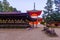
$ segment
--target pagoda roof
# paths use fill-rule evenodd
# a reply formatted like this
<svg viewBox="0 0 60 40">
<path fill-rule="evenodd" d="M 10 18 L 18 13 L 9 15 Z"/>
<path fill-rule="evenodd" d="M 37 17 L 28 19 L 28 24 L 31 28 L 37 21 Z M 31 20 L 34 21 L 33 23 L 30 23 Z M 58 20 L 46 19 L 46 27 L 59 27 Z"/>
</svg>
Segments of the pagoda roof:
<svg viewBox="0 0 60 40">
<path fill-rule="evenodd" d="M 41 10 L 30 10 L 28 11 L 26 12 L 34 12 L 43 11 Z"/>
</svg>

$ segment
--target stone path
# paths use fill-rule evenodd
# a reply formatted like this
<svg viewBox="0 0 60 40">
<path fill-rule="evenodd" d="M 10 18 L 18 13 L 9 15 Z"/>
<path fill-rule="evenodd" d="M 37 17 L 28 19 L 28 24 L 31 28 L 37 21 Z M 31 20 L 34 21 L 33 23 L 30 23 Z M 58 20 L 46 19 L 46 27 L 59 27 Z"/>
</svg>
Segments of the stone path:
<svg viewBox="0 0 60 40">
<path fill-rule="evenodd" d="M 59 35 L 59 37 L 50 37 L 40 30 L 42 30 L 41 26 L 40 28 L 35 28 L 30 30 L 26 29 L 0 29 L 0 40 L 60 40 L 60 32 L 60 28 L 55 28 L 56 33 Z"/>
<path fill-rule="evenodd" d="M 59 36 L 59 37 L 50 37 L 40 30 L 42 30 L 42 28 L 36 28 L 31 30 L 23 29 L 0 29 L 0 40 L 60 40 L 60 36 L 59 33 L 60 35 L 60 30 L 59 32 L 60 29 L 58 29 L 56 29 L 57 33 Z"/>
</svg>

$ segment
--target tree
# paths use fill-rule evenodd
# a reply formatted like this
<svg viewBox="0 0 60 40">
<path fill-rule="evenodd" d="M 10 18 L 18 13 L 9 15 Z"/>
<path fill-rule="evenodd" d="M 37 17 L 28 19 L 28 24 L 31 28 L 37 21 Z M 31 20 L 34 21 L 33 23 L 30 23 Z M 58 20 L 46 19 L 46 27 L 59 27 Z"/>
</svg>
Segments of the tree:
<svg viewBox="0 0 60 40">
<path fill-rule="evenodd" d="M 12 11 L 17 12 L 17 9 L 15 8 L 12 9 L 14 10 Z"/>
<path fill-rule="evenodd" d="M 52 0 L 47 0 L 47 3 L 46 4 L 47 4 L 47 6 L 45 6 L 45 8 L 46 10 L 44 10 L 43 18 L 46 23 L 46 24 L 49 24 L 49 23 L 54 21 L 54 22 L 60 22 L 60 5 L 58 7 L 57 4 L 60 4 L 60 0 L 58 1 L 59 3 L 56 3 L 57 2 L 56 0 L 54 1 L 56 5 L 55 11 L 53 11 L 52 6 L 53 6 L 52 4 L 53 4 Z M 56 10 L 56 9 L 58 9 Z M 56 2 L 55 1 L 56 1 Z"/>
<path fill-rule="evenodd" d="M 0 12 L 4 11 L 3 10 L 2 2 L 0 0 Z"/>
<path fill-rule="evenodd" d="M 12 12 L 14 10 L 12 6 L 10 6 L 8 10 L 10 12 Z"/>
<path fill-rule="evenodd" d="M 0 1 L 0 12 L 11 12 L 15 11 L 13 12 L 17 11 L 17 9 L 12 7 L 13 6 L 10 6 L 8 1 L 7 0 L 3 0 L 3 2 Z"/>
<path fill-rule="evenodd" d="M 9 10 L 9 2 L 7 0 L 3 0 L 3 11 L 5 12 Z"/>
<path fill-rule="evenodd" d="M 54 0 L 54 1 L 56 8 L 54 9 L 56 9 L 52 15 L 56 15 L 54 17 L 56 22 L 57 21 L 60 22 L 60 0 Z"/>
<path fill-rule="evenodd" d="M 44 12 L 43 17 L 43 18 L 46 23 L 50 21 L 50 18 L 53 18 L 49 15 L 51 15 L 53 11 L 52 7 L 53 5 L 53 1 L 51 0 L 47 0 L 47 1 Z"/>
</svg>

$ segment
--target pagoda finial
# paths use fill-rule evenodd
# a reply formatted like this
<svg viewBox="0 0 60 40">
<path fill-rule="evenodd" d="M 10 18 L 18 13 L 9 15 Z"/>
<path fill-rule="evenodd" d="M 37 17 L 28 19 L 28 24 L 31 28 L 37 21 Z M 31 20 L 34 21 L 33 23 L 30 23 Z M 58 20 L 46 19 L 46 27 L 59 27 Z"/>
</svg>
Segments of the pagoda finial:
<svg viewBox="0 0 60 40">
<path fill-rule="evenodd" d="M 35 1 L 34 3 L 34 11 L 35 9 Z"/>
</svg>

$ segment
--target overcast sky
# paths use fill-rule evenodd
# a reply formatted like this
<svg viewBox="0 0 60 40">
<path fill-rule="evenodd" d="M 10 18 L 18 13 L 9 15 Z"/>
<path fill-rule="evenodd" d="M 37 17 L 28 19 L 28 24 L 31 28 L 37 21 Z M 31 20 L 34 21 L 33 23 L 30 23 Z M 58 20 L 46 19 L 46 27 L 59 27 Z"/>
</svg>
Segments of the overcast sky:
<svg viewBox="0 0 60 40">
<path fill-rule="evenodd" d="M 10 4 L 12 6 L 18 9 L 19 10 L 23 11 L 21 12 L 26 12 L 28 10 L 33 10 L 34 1 L 36 5 L 36 10 L 43 10 L 46 4 L 46 0 L 7 0 Z M 4 1 L 2 0 L 0 0 L 0 1 Z"/>
<path fill-rule="evenodd" d="M 12 6 L 16 8 L 18 8 L 16 9 L 22 12 L 26 12 L 28 10 L 33 10 L 34 5 L 34 1 L 36 5 L 36 10 L 43 10 L 46 4 L 46 1 L 48 0 L 7 0 L 10 4 L 10 6 Z M 4 1 L 2 0 L 0 0 L 0 1 Z"/>
</svg>

